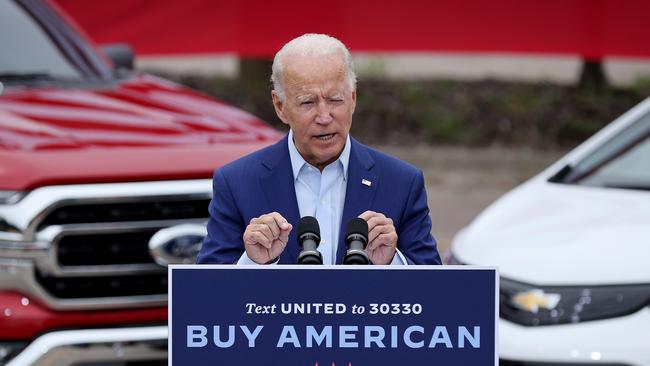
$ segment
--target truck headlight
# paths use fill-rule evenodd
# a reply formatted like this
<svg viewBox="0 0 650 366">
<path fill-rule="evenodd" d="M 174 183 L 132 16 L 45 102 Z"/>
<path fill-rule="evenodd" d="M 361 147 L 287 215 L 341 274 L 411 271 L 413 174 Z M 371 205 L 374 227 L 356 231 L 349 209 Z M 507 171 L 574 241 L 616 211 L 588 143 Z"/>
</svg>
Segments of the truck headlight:
<svg viewBox="0 0 650 366">
<path fill-rule="evenodd" d="M 16 204 L 26 195 L 22 192 L 0 190 L 0 258 L 14 258 L 18 257 L 33 256 L 35 250 L 40 251 L 43 249 L 41 244 L 33 243 L 35 242 L 26 241 L 24 233 L 16 222 Z"/>
<path fill-rule="evenodd" d="M 22 198 L 22 194 L 21 193 L 16 191 L 0 190 L 0 205 L 8 205 L 17 203 Z"/>
<path fill-rule="evenodd" d="M 10 342 L 0 341 L 0 366 L 6 365 L 9 361 L 20 353 L 28 344 L 27 342 Z"/>
<path fill-rule="evenodd" d="M 19 192 L 14 191 L 0 190 L 0 232 L 14 231 L 13 227 L 5 220 L 5 210 L 8 206 L 13 205 L 19 202 L 23 195 Z"/>
<path fill-rule="evenodd" d="M 582 286 L 536 286 L 501 278 L 500 283 L 500 318 L 525 326 L 535 326 L 573 323 L 624 316 L 633 313 L 650 304 L 650 285 Z"/>
</svg>

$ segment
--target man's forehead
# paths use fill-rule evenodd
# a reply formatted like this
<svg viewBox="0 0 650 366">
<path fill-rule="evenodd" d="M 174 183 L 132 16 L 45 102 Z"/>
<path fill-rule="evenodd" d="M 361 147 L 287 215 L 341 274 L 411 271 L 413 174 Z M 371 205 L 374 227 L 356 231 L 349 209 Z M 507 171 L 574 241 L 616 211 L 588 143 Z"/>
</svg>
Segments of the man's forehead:
<svg viewBox="0 0 650 366">
<path fill-rule="evenodd" d="M 342 54 L 335 53 L 326 55 L 288 55 L 283 61 L 285 81 L 294 83 L 299 82 L 319 82 L 344 80 L 346 73 L 346 67 Z"/>
</svg>

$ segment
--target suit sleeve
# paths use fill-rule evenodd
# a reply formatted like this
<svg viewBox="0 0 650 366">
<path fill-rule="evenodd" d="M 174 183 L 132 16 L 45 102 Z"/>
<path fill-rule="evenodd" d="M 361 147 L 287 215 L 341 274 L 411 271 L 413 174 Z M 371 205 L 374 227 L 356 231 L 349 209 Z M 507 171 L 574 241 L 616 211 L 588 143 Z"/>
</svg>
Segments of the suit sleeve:
<svg viewBox="0 0 650 366">
<path fill-rule="evenodd" d="M 209 205 L 208 210 L 210 216 L 207 225 L 207 235 L 204 240 L 202 247 L 197 259 L 197 263 L 202 264 L 231 264 L 236 263 L 244 252 L 242 238 L 246 225 L 237 207 L 236 201 L 233 196 L 225 175 L 221 170 L 217 170 L 214 174 L 213 181 L 213 197 Z"/>
<path fill-rule="evenodd" d="M 442 263 L 437 249 L 437 245 L 435 240 L 431 234 L 432 223 L 430 218 L 426 192 L 424 185 L 424 180 L 422 172 L 418 170 L 411 184 L 406 206 L 398 230 L 398 247 L 410 264 L 421 264 L 438 265 Z"/>
</svg>

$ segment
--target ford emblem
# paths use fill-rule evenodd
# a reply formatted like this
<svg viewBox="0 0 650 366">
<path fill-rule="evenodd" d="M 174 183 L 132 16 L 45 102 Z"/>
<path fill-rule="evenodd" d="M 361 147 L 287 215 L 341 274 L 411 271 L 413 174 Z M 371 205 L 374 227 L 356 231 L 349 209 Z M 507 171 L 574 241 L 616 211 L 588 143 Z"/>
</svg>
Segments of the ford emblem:
<svg viewBox="0 0 650 366">
<path fill-rule="evenodd" d="M 149 251 L 155 262 L 165 267 L 170 264 L 192 264 L 196 262 L 196 258 L 202 246 L 203 238 L 208 234 L 205 225 L 193 224 L 181 224 L 159 230 L 151 238 L 149 242 Z"/>
</svg>

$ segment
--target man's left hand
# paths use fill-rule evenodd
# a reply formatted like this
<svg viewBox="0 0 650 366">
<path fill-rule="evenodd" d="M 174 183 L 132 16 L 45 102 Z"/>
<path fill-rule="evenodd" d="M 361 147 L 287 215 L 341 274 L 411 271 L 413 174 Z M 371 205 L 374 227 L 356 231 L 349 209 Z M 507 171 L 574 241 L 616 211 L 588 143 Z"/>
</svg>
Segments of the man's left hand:
<svg viewBox="0 0 650 366">
<path fill-rule="evenodd" d="M 368 244 L 366 248 L 370 261 L 376 265 L 383 265 L 391 263 L 396 252 L 396 249 L 398 237 L 392 219 L 388 218 L 383 214 L 372 211 L 366 211 L 358 216 L 368 223 Z"/>
</svg>

